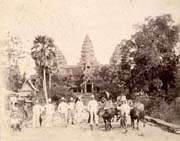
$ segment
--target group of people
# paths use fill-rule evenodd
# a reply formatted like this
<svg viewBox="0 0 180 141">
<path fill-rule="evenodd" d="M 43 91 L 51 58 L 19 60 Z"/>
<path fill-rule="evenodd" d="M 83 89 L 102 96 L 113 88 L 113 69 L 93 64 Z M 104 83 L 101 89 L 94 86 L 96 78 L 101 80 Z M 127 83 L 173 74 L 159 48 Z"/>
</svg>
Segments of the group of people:
<svg viewBox="0 0 180 141">
<path fill-rule="evenodd" d="M 87 106 L 84 106 L 83 102 L 80 96 L 75 99 L 72 97 L 68 98 L 70 99 L 65 99 L 63 96 L 60 100 L 60 101 L 56 107 L 56 104 L 52 103 L 51 99 L 48 99 L 48 103 L 44 105 L 40 105 L 40 104 L 39 100 L 38 102 L 37 100 L 32 108 L 33 117 L 32 115 L 32 126 L 35 128 L 39 127 L 43 124 L 47 127 L 52 127 L 55 115 L 60 119 L 63 126 L 66 127 L 70 124 L 81 123 L 83 120 L 83 118 L 87 119 L 91 129 L 93 129 L 93 125 L 94 125 L 98 126 L 99 122 L 99 111 L 101 103 L 105 103 L 103 108 L 106 110 L 112 108 L 114 103 L 113 104 L 111 96 L 107 91 L 105 97 L 103 97 L 101 102 L 99 102 L 96 100 L 94 95 L 91 95 L 91 100 L 89 101 Z M 125 116 L 126 119 L 128 124 L 130 124 L 130 115 L 129 115 L 132 105 L 132 101 L 127 100 L 125 95 L 123 95 L 117 97 L 117 101 L 116 106 L 117 110 L 121 111 L 121 115 Z M 12 110 L 16 113 L 17 109 L 16 107 Z M 17 119 L 12 122 L 18 122 L 19 121 L 15 121 L 19 118 L 15 118 L 13 119 Z M 16 127 L 20 130 L 20 125 Z M 84 117 L 84 115 L 89 115 L 86 117 Z M 84 114 L 87 112 L 89 114 Z M 17 116 L 18 114 L 13 114 Z"/>
<path fill-rule="evenodd" d="M 40 127 L 43 121 L 44 122 L 41 116 L 43 112 L 44 114 L 45 112 L 45 119 L 44 117 L 45 123 L 45 124 L 47 127 L 51 127 L 53 124 L 54 116 L 57 115 L 61 120 L 61 124 L 62 122 L 63 126 L 67 127 L 68 124 L 73 124 L 82 122 L 82 119 L 83 115 L 82 115 L 84 111 L 84 107 L 83 103 L 81 99 L 81 97 L 77 97 L 77 99 L 75 99 L 72 97 L 68 100 L 63 97 L 60 100 L 60 102 L 57 107 L 51 102 L 51 99 L 49 99 L 48 104 L 44 105 L 46 106 L 41 106 L 37 100 L 36 103 L 33 107 L 33 127 Z"/>
</svg>

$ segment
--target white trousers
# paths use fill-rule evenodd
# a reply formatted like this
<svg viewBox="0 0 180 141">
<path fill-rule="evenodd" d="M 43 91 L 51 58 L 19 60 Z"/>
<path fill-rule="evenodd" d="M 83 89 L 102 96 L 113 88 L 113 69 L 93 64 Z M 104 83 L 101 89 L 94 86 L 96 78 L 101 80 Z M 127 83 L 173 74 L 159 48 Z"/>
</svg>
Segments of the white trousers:
<svg viewBox="0 0 180 141">
<path fill-rule="evenodd" d="M 98 117 L 97 112 L 92 112 L 94 111 L 90 112 L 90 125 L 93 125 L 94 121 L 96 125 L 97 123 L 98 125 Z"/>
<path fill-rule="evenodd" d="M 52 127 L 53 125 L 53 114 L 47 114 L 46 117 L 46 126 L 48 127 Z"/>
<path fill-rule="evenodd" d="M 40 114 L 33 114 L 33 127 L 35 128 L 36 127 L 40 127 L 40 123 L 39 118 L 40 120 Z"/>
<path fill-rule="evenodd" d="M 82 111 L 77 111 L 76 114 L 76 122 L 78 123 L 82 122 L 82 119 L 83 115 Z"/>
</svg>

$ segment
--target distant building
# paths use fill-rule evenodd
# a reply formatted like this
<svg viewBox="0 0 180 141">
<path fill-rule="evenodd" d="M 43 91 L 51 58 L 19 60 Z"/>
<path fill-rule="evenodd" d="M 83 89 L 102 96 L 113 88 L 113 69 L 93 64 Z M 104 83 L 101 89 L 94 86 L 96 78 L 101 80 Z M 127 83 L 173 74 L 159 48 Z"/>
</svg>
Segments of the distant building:
<svg viewBox="0 0 180 141">
<path fill-rule="evenodd" d="M 19 92 L 19 96 L 23 98 L 36 96 L 38 91 L 36 87 L 35 87 L 31 81 L 32 80 L 25 80 L 25 81 L 22 86 L 20 90 L 19 88 L 18 94 Z"/>
</svg>

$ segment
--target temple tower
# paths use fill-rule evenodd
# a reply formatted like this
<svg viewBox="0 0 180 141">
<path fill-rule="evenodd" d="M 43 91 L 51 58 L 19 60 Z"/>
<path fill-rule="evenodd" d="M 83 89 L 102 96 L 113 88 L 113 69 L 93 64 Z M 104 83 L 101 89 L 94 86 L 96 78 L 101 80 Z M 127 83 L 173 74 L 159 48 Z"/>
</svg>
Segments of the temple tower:
<svg viewBox="0 0 180 141">
<path fill-rule="evenodd" d="M 65 56 L 64 56 L 59 48 L 57 48 L 56 51 L 56 59 L 58 68 L 58 72 L 61 74 L 64 74 L 65 73 L 64 66 L 68 64 L 67 63 Z"/>
<path fill-rule="evenodd" d="M 86 65 L 90 65 L 93 66 L 98 64 L 97 61 L 97 60 L 94 54 L 94 50 L 92 42 L 89 37 L 90 36 L 86 35 L 83 43 L 81 52 L 81 56 L 80 60 L 79 65 L 84 65 L 82 66 Z"/>
<path fill-rule="evenodd" d="M 96 66 L 97 68 L 98 64 L 98 63 L 94 53 L 94 50 L 92 42 L 89 37 L 90 36 L 86 35 L 82 46 L 80 62 L 77 64 L 83 67 L 83 71 L 84 75 L 83 80 L 84 81 L 81 86 L 82 86 L 83 89 L 82 89 L 84 93 L 91 92 L 93 92 L 94 88 L 93 79 L 93 74 Z"/>
<path fill-rule="evenodd" d="M 121 46 L 119 43 L 115 48 L 115 49 L 110 59 L 110 65 L 115 65 L 120 64 L 121 60 Z"/>
</svg>

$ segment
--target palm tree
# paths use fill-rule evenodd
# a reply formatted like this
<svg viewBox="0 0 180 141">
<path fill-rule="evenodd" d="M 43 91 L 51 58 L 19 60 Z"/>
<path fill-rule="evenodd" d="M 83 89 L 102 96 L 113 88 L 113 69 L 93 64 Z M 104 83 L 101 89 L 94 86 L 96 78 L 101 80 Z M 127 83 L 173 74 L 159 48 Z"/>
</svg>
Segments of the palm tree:
<svg viewBox="0 0 180 141">
<path fill-rule="evenodd" d="M 32 48 L 31 49 L 31 55 L 34 60 L 35 60 L 36 68 L 38 73 L 41 77 L 43 81 L 43 90 L 45 95 L 46 101 L 47 103 L 48 101 L 47 88 L 46 75 L 50 76 L 50 73 L 52 69 L 54 64 L 55 64 L 55 53 L 56 47 L 53 40 L 49 37 L 45 36 L 37 36 L 34 41 L 34 44 Z"/>
</svg>

